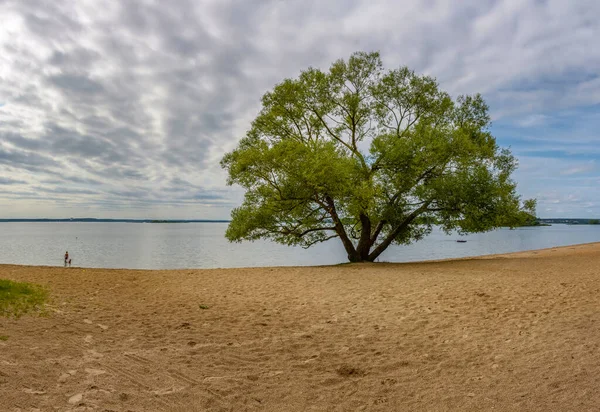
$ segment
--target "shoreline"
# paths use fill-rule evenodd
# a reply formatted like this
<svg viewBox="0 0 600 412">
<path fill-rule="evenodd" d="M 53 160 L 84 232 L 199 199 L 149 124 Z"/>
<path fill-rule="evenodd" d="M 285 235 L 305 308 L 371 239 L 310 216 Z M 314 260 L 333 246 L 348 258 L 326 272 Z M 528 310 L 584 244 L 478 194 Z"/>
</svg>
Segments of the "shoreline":
<svg viewBox="0 0 600 412">
<path fill-rule="evenodd" d="M 196 271 L 210 271 L 258 269 L 313 268 L 317 268 L 340 267 L 356 265 L 409 265 L 435 263 L 459 261 L 467 261 L 484 259 L 505 258 L 516 258 L 520 255 L 531 257 L 531 255 L 535 255 L 552 250 L 562 250 L 590 246 L 600 245 L 600 242 L 588 242 L 577 244 L 536 249 L 531 249 L 522 251 L 503 253 L 437 259 L 416 261 L 394 262 L 385 261 L 377 262 L 361 262 L 357 263 L 349 262 L 344 262 L 335 264 L 325 265 L 287 266 L 252 266 L 230 267 L 202 268 L 195 268 L 191 267 L 181 268 L 153 269 L 92 267 L 79 266 L 65 267 L 61 265 L 33 265 L 6 263 L 0 263 L 0 268 L 5 267 L 53 268 L 68 269 L 102 270 L 121 271 L 146 271 L 150 272 L 181 271 L 191 270 Z"/>
<path fill-rule="evenodd" d="M 0 265 L 0 278 L 43 284 L 49 291 L 50 299 L 45 317 L 29 315 L 16 319 L 0 318 L 0 410 L 127 411 L 199 412 L 235 410 L 289 412 L 350 410 L 385 411 L 550 411 L 596 410 L 600 400 L 597 383 L 600 369 L 600 242 L 499 255 L 428 262 L 357 264 L 328 266 L 161 270 L 95 269 Z"/>
</svg>

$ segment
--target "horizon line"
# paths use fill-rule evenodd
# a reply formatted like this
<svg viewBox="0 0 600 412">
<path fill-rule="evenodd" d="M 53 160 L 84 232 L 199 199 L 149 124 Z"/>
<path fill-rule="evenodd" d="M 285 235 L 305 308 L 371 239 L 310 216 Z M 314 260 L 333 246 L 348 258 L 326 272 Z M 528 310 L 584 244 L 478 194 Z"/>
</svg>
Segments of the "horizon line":
<svg viewBox="0 0 600 412">
<path fill-rule="evenodd" d="M 0 222 L 24 222 L 43 221 L 62 222 L 101 221 L 105 222 L 109 221 L 122 222 L 230 222 L 230 219 L 164 219 L 142 218 L 92 218 L 86 217 L 88 218 L 0 218 Z"/>
</svg>

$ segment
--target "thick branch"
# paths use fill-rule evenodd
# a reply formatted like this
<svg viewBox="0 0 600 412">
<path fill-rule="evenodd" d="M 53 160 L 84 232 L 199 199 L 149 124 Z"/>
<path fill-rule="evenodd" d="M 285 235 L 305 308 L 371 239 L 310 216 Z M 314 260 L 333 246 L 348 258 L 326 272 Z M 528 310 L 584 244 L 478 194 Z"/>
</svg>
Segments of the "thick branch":
<svg viewBox="0 0 600 412">
<path fill-rule="evenodd" d="M 373 261 L 387 248 L 400 233 L 404 230 L 422 213 L 426 211 L 430 201 L 419 208 L 415 210 L 400 224 L 387 236 L 385 240 L 374 249 L 368 256 L 368 260 Z"/>
<path fill-rule="evenodd" d="M 327 210 L 332 218 L 335 225 L 335 229 L 341 240 L 347 253 L 350 261 L 354 260 L 354 256 L 356 255 L 356 250 L 354 246 L 349 238 L 339 217 L 333 200 L 330 196 L 326 196 L 325 199 L 327 206 Z"/>
<path fill-rule="evenodd" d="M 381 231 L 385 225 L 386 221 L 382 219 L 383 220 L 380 220 L 375 229 L 370 239 L 370 247 L 375 243 Z"/>
</svg>

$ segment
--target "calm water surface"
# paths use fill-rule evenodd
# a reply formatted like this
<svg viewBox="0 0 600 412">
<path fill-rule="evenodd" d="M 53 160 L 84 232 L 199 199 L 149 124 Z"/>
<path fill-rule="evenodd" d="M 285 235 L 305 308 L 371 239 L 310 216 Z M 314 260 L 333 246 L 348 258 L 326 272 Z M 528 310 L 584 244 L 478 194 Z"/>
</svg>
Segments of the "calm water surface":
<svg viewBox="0 0 600 412">
<path fill-rule="evenodd" d="M 345 262 L 346 256 L 339 240 L 335 239 L 307 250 L 297 247 L 288 247 L 265 241 L 237 243 L 229 243 L 224 237 L 227 223 L 144 224 L 138 223 L 84 223 L 72 222 L 14 223 L 0 223 L 0 263 L 34 265 L 62 265 L 64 253 L 67 249 L 73 260 L 73 266 L 86 267 L 154 269 L 277 266 L 334 264 Z M 381 261 L 400 262 L 471 256 L 511 252 L 600 241 L 600 225 L 554 225 L 549 227 L 523 228 L 514 230 L 502 229 L 482 234 L 464 236 L 452 235 L 448 236 L 437 230 L 424 240 L 409 246 L 391 247 L 380 257 Z M 468 243 L 457 243 L 456 239 L 465 239 Z"/>
</svg>

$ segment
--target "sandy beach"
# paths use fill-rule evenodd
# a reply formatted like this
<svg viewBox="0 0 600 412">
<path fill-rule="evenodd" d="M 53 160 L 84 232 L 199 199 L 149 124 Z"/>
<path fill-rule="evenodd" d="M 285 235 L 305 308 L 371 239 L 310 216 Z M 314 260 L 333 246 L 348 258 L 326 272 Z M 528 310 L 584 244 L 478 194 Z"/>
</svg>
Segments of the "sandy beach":
<svg viewBox="0 0 600 412">
<path fill-rule="evenodd" d="M 403 264 L 360 264 L 318 267 L 146 271 L 0 265 L 0 278 L 39 283 L 49 288 L 51 300 L 47 317 L 26 316 L 18 320 L 0 318 L 0 411 L 492 411 L 600 411 L 600 243 L 577 246 L 461 260 Z"/>
</svg>

